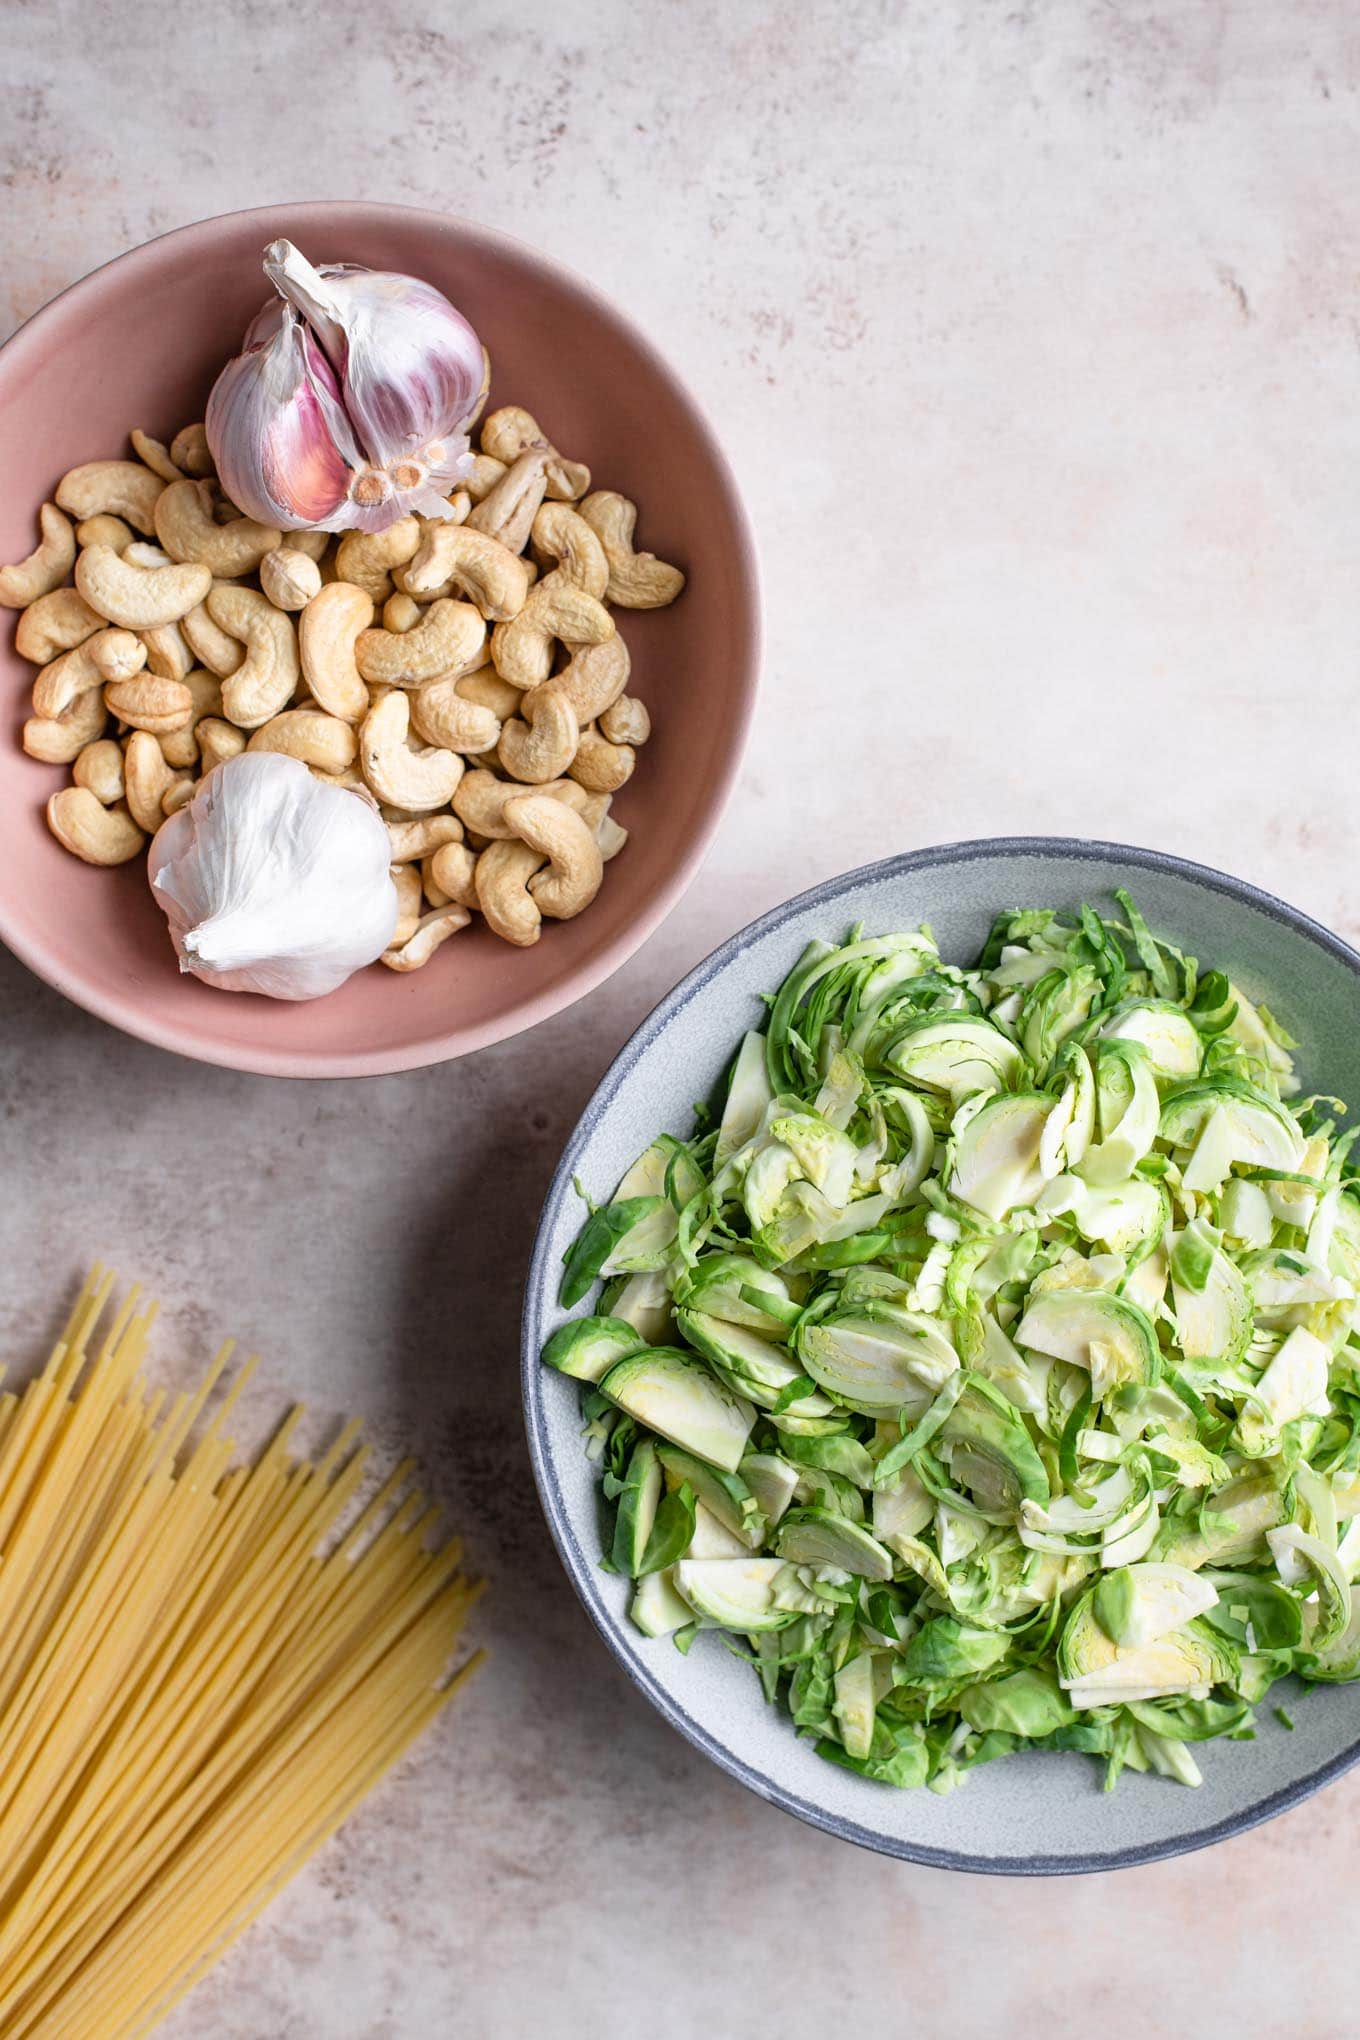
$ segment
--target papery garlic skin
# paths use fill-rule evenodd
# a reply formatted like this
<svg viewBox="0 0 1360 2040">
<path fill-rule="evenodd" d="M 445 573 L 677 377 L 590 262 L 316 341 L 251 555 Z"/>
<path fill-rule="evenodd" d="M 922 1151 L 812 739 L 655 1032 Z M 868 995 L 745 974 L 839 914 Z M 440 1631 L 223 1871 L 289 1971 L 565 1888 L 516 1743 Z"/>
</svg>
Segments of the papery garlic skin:
<svg viewBox="0 0 1360 2040">
<path fill-rule="evenodd" d="M 390 840 L 381 816 L 360 794 L 319 782 L 300 761 L 281 754 L 245 752 L 220 764 L 202 781 L 194 798 L 160 827 L 149 850 L 148 875 L 153 895 L 166 914 L 181 969 L 218 988 L 292 1000 L 320 997 L 338 988 L 353 972 L 377 960 L 390 943 L 398 920 L 397 892 L 390 873 Z"/>
<path fill-rule="evenodd" d="M 245 335 L 242 353 L 225 368 L 210 398 L 204 425 L 223 487 L 243 512 L 279 527 L 380 531 L 407 513 L 447 519 L 452 513 L 446 499 L 469 465 L 468 426 L 485 389 L 485 356 L 474 330 L 440 292 L 417 278 L 345 265 L 313 266 L 286 240 L 265 249 L 264 270 L 283 300 L 266 306 Z"/>
</svg>

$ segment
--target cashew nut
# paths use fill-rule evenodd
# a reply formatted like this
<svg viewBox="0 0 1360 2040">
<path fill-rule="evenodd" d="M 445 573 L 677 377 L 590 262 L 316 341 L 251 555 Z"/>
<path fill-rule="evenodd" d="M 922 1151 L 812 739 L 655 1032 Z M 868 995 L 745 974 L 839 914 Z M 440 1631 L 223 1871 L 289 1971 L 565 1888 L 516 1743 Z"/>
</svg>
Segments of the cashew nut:
<svg viewBox="0 0 1360 2040">
<path fill-rule="evenodd" d="M 207 601 L 210 620 L 246 645 L 246 656 L 238 670 L 223 679 L 223 708 L 228 719 L 247 729 L 257 728 L 283 709 L 295 693 L 300 672 L 297 633 L 290 616 L 276 609 L 262 593 L 245 587 L 218 584 L 211 589 Z"/>
<path fill-rule="evenodd" d="M 424 903 L 431 908 L 437 909 L 452 903 L 449 895 L 438 885 L 433 876 L 433 858 L 427 858 L 421 863 L 419 870 Z M 475 899 L 470 903 L 475 906 Z M 469 851 L 470 858 L 474 855 Z"/>
<path fill-rule="evenodd" d="M 91 791 L 102 805 L 110 805 L 122 799 L 124 794 L 124 754 L 118 743 L 111 738 L 101 738 L 88 743 L 77 755 L 71 768 L 74 783 Z"/>
<path fill-rule="evenodd" d="M 526 544 L 533 520 L 546 492 L 545 450 L 535 447 L 519 456 L 469 514 L 466 525 L 496 539 L 513 553 L 520 553 Z"/>
<path fill-rule="evenodd" d="M 97 631 L 104 630 L 106 619 L 89 606 L 75 588 L 59 588 L 36 598 L 21 614 L 16 628 L 15 647 L 21 657 L 40 665 L 45 665 L 60 654 L 81 645 Z"/>
<path fill-rule="evenodd" d="M 551 678 L 527 690 L 522 698 L 522 716 L 507 721 L 502 728 L 497 757 L 505 771 L 517 780 L 540 784 L 562 777 L 575 756 L 580 734 L 578 719 L 566 693 Z"/>
<path fill-rule="evenodd" d="M 476 857 L 466 843 L 450 842 L 437 849 L 422 866 L 427 897 L 431 891 L 431 881 L 448 900 L 465 907 L 474 907 L 478 904 L 475 880 Z"/>
<path fill-rule="evenodd" d="M 464 699 L 487 709 L 501 722 L 519 713 L 522 691 L 511 683 L 502 679 L 489 664 L 459 678 L 455 683 L 457 693 Z"/>
<path fill-rule="evenodd" d="M 411 596 L 399 590 L 387 598 L 382 610 L 382 627 L 389 632 L 403 634 L 416 626 L 419 622 L 423 613 L 421 605 Z"/>
<path fill-rule="evenodd" d="M 542 504 L 534 519 L 531 536 L 534 556 L 542 566 L 557 561 L 567 577 L 599 601 L 604 599 L 609 579 L 609 564 L 602 543 L 593 528 L 575 508 L 563 501 Z"/>
<path fill-rule="evenodd" d="M 511 801 L 528 797 L 522 784 L 500 779 L 487 769 L 470 769 L 462 779 L 453 799 L 454 812 L 470 833 L 489 842 L 511 838 L 515 833 L 505 817 L 505 809 Z M 534 795 L 555 798 L 571 806 L 583 805 L 587 797 L 585 790 L 569 779 L 533 787 Z"/>
<path fill-rule="evenodd" d="M 199 783 L 192 772 L 182 772 L 174 774 L 163 797 L 161 807 L 162 817 L 167 819 L 194 798 Z"/>
<path fill-rule="evenodd" d="M 33 707 L 39 717 L 58 718 L 79 694 L 102 687 L 107 681 L 131 678 L 145 666 L 147 654 L 145 646 L 135 634 L 123 630 L 107 629 L 95 633 L 80 645 L 44 666 L 33 686 Z"/>
<path fill-rule="evenodd" d="M 170 447 L 170 458 L 182 474 L 201 478 L 215 476 L 215 466 L 207 441 L 204 425 L 199 421 L 183 427 L 175 436 Z"/>
<path fill-rule="evenodd" d="M 417 814 L 448 806 L 465 771 L 461 757 L 449 750 L 440 748 L 412 751 L 407 742 L 411 716 L 406 695 L 398 690 L 388 695 L 369 712 L 360 730 L 359 764 L 369 786 L 379 799 Z"/>
<path fill-rule="evenodd" d="M 445 846 L 461 844 L 464 831 L 455 814 L 433 814 L 402 822 L 387 822 L 393 864 L 402 864 L 424 860 Z"/>
<path fill-rule="evenodd" d="M 630 833 L 606 812 L 595 825 L 594 834 L 604 862 L 609 862 L 626 846 Z"/>
<path fill-rule="evenodd" d="M 194 695 L 184 683 L 143 673 L 129 680 L 106 685 L 103 698 L 106 708 L 128 727 L 158 736 L 182 729 L 193 717 Z"/>
<path fill-rule="evenodd" d="M 468 925 L 471 916 L 465 908 L 450 904 L 421 917 L 415 930 L 401 948 L 388 948 L 379 960 L 391 970 L 405 972 L 422 967 L 446 939 Z"/>
<path fill-rule="evenodd" d="M 582 726 L 593 721 L 623 693 L 630 675 L 631 663 L 626 643 L 617 631 L 599 645 L 568 647 L 574 653 L 569 663 L 555 678 L 569 699 Z"/>
<path fill-rule="evenodd" d="M 415 933 L 422 912 L 423 894 L 421 874 L 414 864 L 393 864 L 390 868 L 398 899 L 398 918 L 389 947 L 400 948 Z"/>
<path fill-rule="evenodd" d="M 631 746 L 613 744 L 599 732 L 598 725 L 592 724 L 582 729 L 576 754 L 569 768 L 570 776 L 589 791 L 595 793 L 613 793 L 625 784 L 635 769 L 637 755 Z"/>
<path fill-rule="evenodd" d="M 435 678 L 454 677 L 476 668 L 485 642 L 486 624 L 472 605 L 443 599 L 433 603 L 417 626 L 405 633 L 392 633 L 378 628 L 361 631 L 354 649 L 359 673 L 368 681 L 415 687 Z"/>
<path fill-rule="evenodd" d="M 231 722 L 212 716 L 201 719 L 196 728 L 202 777 L 205 777 L 228 758 L 238 755 L 245 750 L 247 741 L 246 734 Z"/>
<path fill-rule="evenodd" d="M 460 524 L 427 524 L 421 545 L 407 566 L 397 572 L 398 585 L 413 597 L 443 596 L 454 590 L 465 595 L 489 621 L 506 621 L 518 614 L 529 591 L 528 565 L 515 553 L 483 531 Z"/>
<path fill-rule="evenodd" d="M 154 834 L 162 819 L 162 800 L 176 777 L 164 758 L 155 736 L 135 729 L 126 744 L 124 767 L 127 806 L 135 823 L 150 834 Z"/>
<path fill-rule="evenodd" d="M 650 716 L 646 706 L 638 699 L 622 694 L 599 717 L 599 729 L 607 740 L 617 746 L 640 746 L 648 740 L 651 732 Z"/>
<path fill-rule="evenodd" d="M 605 642 L 614 632 L 614 622 L 601 603 L 556 569 L 532 588 L 519 614 L 511 621 L 495 625 L 491 641 L 492 659 L 502 677 L 525 689 L 547 679 L 552 669 L 554 639 L 581 645 Z"/>
<path fill-rule="evenodd" d="M 460 482 L 460 492 L 467 494 L 472 504 L 480 503 L 503 477 L 506 471 L 506 464 L 484 453 L 473 455 L 471 466 Z"/>
<path fill-rule="evenodd" d="M 192 564 L 140 567 L 106 546 L 83 549 L 75 564 L 76 587 L 92 608 L 112 623 L 131 629 L 147 629 L 177 621 L 207 596 L 213 581 L 207 566 Z"/>
<path fill-rule="evenodd" d="M 326 531 L 304 528 L 283 533 L 284 548 L 301 552 L 319 566 L 330 546 L 332 534 Z"/>
<path fill-rule="evenodd" d="M 367 714 L 370 706 L 369 692 L 355 662 L 355 642 L 372 620 L 374 603 L 362 587 L 340 580 L 328 584 L 309 600 L 298 620 L 298 639 L 302 672 L 314 698 L 325 711 L 353 723 Z"/>
<path fill-rule="evenodd" d="M 528 880 L 528 891 L 541 913 L 556 919 L 571 919 L 583 911 L 597 895 L 603 878 L 603 861 L 599 844 L 587 820 L 559 801 L 529 795 L 509 803 L 506 812 L 520 839 L 549 860 L 550 870 Z"/>
<path fill-rule="evenodd" d="M 107 723 L 107 714 L 102 692 L 96 688 L 78 693 L 60 715 L 54 718 L 36 716 L 24 722 L 21 741 L 26 754 L 43 762 L 53 764 L 70 764 L 87 745 L 101 737 Z"/>
<path fill-rule="evenodd" d="M 86 862 L 97 866 L 117 866 L 138 855 L 146 839 L 125 807 L 118 805 L 105 808 L 87 788 L 71 785 L 53 794 L 47 803 L 46 814 L 49 827 L 62 846 Z"/>
<path fill-rule="evenodd" d="M 624 608 L 647 609 L 665 606 L 677 599 L 685 584 L 684 573 L 648 552 L 634 552 L 633 537 L 638 512 L 635 504 L 617 492 L 603 491 L 586 496 L 579 509 L 600 539 L 609 563 L 608 600 Z"/>
<path fill-rule="evenodd" d="M 418 734 L 428 743 L 467 754 L 480 754 L 494 749 L 502 733 L 501 723 L 492 711 L 469 700 L 460 691 L 463 681 L 446 677 L 428 682 L 411 693 L 411 720 Z"/>
<path fill-rule="evenodd" d="M 148 541 L 134 539 L 124 548 L 113 548 L 127 564 L 144 568 L 161 568 L 174 564 L 169 555 L 160 547 Z"/>
<path fill-rule="evenodd" d="M 158 740 L 167 763 L 178 770 L 193 766 L 199 757 L 198 724 L 207 717 L 220 717 L 222 706 L 220 681 L 205 668 L 193 668 L 182 677 L 193 698 L 193 706 L 189 719 L 180 729 L 161 735 Z"/>
<path fill-rule="evenodd" d="M 184 471 L 175 462 L 172 455 L 163 443 L 138 428 L 134 428 L 130 434 L 131 444 L 140 461 L 166 483 L 175 482 L 183 477 Z"/>
<path fill-rule="evenodd" d="M 285 544 L 266 553 L 258 564 L 262 590 L 276 606 L 287 611 L 301 611 L 322 586 L 318 563 L 306 554 Z"/>
<path fill-rule="evenodd" d="M 421 522 L 413 515 L 399 519 L 380 533 L 348 532 L 342 537 L 336 552 L 336 567 L 339 578 L 364 589 L 377 607 L 391 591 L 390 570 L 409 561 L 421 542 Z"/>
<path fill-rule="evenodd" d="M 155 507 L 155 530 L 161 544 L 173 560 L 206 566 L 215 579 L 230 579 L 256 571 L 266 554 L 281 544 L 281 531 L 240 515 L 225 525 L 214 520 L 212 484 L 202 480 L 184 479 L 165 487 Z"/>
<path fill-rule="evenodd" d="M 103 544 L 120 553 L 136 540 L 132 528 L 120 518 L 110 513 L 102 513 L 80 522 L 75 529 L 76 542 L 82 547 Z"/>
<path fill-rule="evenodd" d="M 137 634 L 146 649 L 146 668 L 158 677 L 182 679 L 195 667 L 193 654 L 177 623 L 170 623 L 141 631 Z"/>
<path fill-rule="evenodd" d="M 540 938 L 541 910 L 527 890 L 530 879 L 547 863 L 547 856 L 517 837 L 491 842 L 477 859 L 474 877 L 478 905 L 494 934 L 517 946 L 530 947 Z"/>
<path fill-rule="evenodd" d="M 165 486 L 162 479 L 138 461 L 104 460 L 85 463 L 64 474 L 56 492 L 56 503 L 78 522 L 102 514 L 115 514 L 148 537 L 155 535 L 155 505 Z"/>
<path fill-rule="evenodd" d="M 490 414 L 482 425 L 481 440 L 482 450 L 507 463 L 512 462 L 530 448 L 543 448 L 547 454 L 546 476 L 549 495 L 557 499 L 576 500 L 590 488 L 590 469 L 583 464 L 565 459 L 547 439 L 533 416 L 521 407 L 506 406 Z"/>
<path fill-rule="evenodd" d="M 179 627 L 196 659 L 220 679 L 226 679 L 239 668 L 245 656 L 244 646 L 214 622 L 204 601 L 180 619 Z"/>
<path fill-rule="evenodd" d="M 39 512 L 40 543 L 25 559 L 0 569 L 0 605 L 12 608 L 23 608 L 62 585 L 75 557 L 75 538 L 70 520 L 52 503 L 44 503 Z"/>
<path fill-rule="evenodd" d="M 353 727 L 348 722 L 314 709 L 298 708 L 284 711 L 256 730 L 249 740 L 247 750 L 276 752 L 295 757 L 328 773 L 341 773 L 354 763 L 357 753 L 357 741 Z"/>
</svg>

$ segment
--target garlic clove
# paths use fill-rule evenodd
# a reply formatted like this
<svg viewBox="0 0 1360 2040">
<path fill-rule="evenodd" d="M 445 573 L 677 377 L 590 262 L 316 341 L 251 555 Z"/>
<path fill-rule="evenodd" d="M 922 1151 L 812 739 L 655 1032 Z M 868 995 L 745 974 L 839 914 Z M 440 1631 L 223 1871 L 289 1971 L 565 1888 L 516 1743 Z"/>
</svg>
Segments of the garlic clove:
<svg viewBox="0 0 1360 2040">
<path fill-rule="evenodd" d="M 315 998 L 336 989 L 356 970 L 376 961 L 390 944 L 398 919 L 397 893 L 390 874 L 390 841 L 386 826 L 370 804 L 349 791 L 318 782 L 301 762 L 277 753 L 245 753 L 226 761 L 201 782 L 194 799 L 167 820 L 152 840 L 147 871 L 154 896 L 166 914 L 181 969 L 218 988 L 292 1000 Z"/>
<path fill-rule="evenodd" d="M 276 241 L 265 250 L 264 268 L 284 303 L 266 306 L 246 334 L 242 353 L 224 370 L 209 405 L 205 428 L 224 486 L 240 508 L 280 526 L 379 531 L 411 512 L 443 520 L 454 514 L 445 499 L 471 463 L 467 427 L 483 397 L 488 368 L 474 330 L 441 293 L 420 279 L 348 265 L 313 266 L 289 241 Z"/>
<path fill-rule="evenodd" d="M 256 320 L 247 337 L 248 349 L 226 366 L 211 393 L 205 422 L 223 488 L 238 507 L 278 528 L 346 528 L 351 481 L 360 457 L 341 404 L 339 388 L 328 361 L 297 317 L 277 306 Z"/>
</svg>

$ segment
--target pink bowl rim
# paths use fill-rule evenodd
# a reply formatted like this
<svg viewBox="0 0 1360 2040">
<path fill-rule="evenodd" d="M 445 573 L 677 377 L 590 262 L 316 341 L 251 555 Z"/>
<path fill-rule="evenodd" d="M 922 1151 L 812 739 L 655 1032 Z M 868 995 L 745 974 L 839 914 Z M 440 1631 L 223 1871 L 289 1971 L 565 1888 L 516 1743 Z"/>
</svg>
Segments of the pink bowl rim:
<svg viewBox="0 0 1360 2040">
<path fill-rule="evenodd" d="M 137 999 L 89 987 L 17 933 L 0 895 L 0 939 L 34 974 L 80 1007 L 129 1035 L 189 1059 L 258 1075 L 322 1080 L 398 1073 L 453 1060 L 528 1030 L 588 996 L 627 961 L 670 914 L 696 877 L 725 813 L 744 759 L 754 713 L 764 646 L 761 576 L 753 531 L 731 464 L 694 392 L 640 327 L 596 286 L 527 241 L 463 216 L 402 204 L 356 200 L 311 200 L 227 211 L 168 230 L 97 266 L 44 303 L 0 347 L 0 378 L 34 346 L 41 346 L 48 322 L 59 306 L 110 273 L 176 241 L 190 246 L 228 223 L 256 220 L 265 241 L 281 231 L 284 219 L 316 219 L 317 224 L 340 211 L 378 225 L 393 214 L 510 253 L 590 301 L 601 316 L 620 328 L 657 377 L 670 385 L 711 463 L 727 500 L 737 541 L 739 577 L 751 592 L 747 644 L 737 647 L 737 702 L 732 744 L 720 772 L 710 781 L 709 814 L 672 871 L 624 930 L 592 959 L 556 987 L 507 1006 L 495 1019 L 429 1036 L 420 1044 L 355 1053 L 242 1048 L 230 1042 L 186 1042 L 179 1028 L 146 1011 Z"/>
</svg>

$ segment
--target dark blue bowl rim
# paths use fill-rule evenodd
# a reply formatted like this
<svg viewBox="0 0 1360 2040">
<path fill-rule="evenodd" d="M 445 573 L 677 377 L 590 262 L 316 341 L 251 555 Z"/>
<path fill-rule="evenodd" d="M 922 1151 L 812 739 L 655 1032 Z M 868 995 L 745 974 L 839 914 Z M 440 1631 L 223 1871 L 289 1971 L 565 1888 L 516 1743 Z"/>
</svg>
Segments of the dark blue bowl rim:
<svg viewBox="0 0 1360 2040">
<path fill-rule="evenodd" d="M 810 908 L 831 908 L 847 894 L 880 879 L 1007 856 L 1040 855 L 1073 861 L 1125 864 L 1132 870 L 1170 873 L 1245 904 L 1296 931 L 1360 977 L 1360 954 L 1324 926 L 1270 893 L 1212 867 L 1148 848 L 1066 837 L 1003 837 L 937 845 L 899 854 L 826 880 L 767 912 L 725 941 L 664 996 L 627 1041 L 598 1084 L 559 1162 L 543 1206 L 526 1284 L 522 1324 L 522 1385 L 529 1452 L 545 1518 L 567 1575 L 612 1654 L 667 1722 L 714 1763 L 758 1796 L 810 1825 L 869 1850 L 930 1867 L 979 1874 L 1060 1875 L 1130 1868 L 1198 1850 L 1240 1834 L 1296 1806 L 1360 1761 L 1360 1740 L 1316 1770 L 1215 1824 L 1157 1842 L 1121 1849 L 1060 1855 L 986 1856 L 902 1841 L 844 1819 L 784 1789 L 743 1762 L 695 1721 L 624 1643 L 597 1586 L 597 1557 L 582 1550 L 568 1518 L 547 1438 L 540 1358 L 546 1312 L 555 1308 L 556 1266 L 550 1263 L 549 1238 L 559 1207 L 572 1191 L 581 1156 L 608 1099 L 665 1028 L 745 947 Z"/>
</svg>

